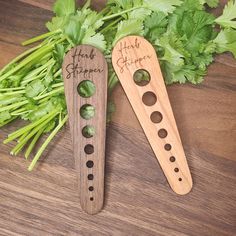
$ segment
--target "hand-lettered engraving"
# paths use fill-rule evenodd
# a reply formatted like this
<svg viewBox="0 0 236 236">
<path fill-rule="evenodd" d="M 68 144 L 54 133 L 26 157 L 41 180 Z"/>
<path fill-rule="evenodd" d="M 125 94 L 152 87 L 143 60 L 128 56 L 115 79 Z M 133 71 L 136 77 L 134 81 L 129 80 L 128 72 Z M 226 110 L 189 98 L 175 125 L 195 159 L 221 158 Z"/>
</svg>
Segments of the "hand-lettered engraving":
<svg viewBox="0 0 236 236">
<path fill-rule="evenodd" d="M 82 51 L 82 49 L 78 50 L 77 47 L 72 55 L 72 63 L 69 63 L 66 67 L 65 69 L 67 73 L 66 79 L 74 78 L 79 75 L 81 75 L 85 78 L 91 78 L 92 74 L 101 73 L 105 70 L 102 68 L 89 68 L 89 64 L 88 62 L 85 69 L 84 66 L 83 67 L 81 61 L 84 60 L 92 60 L 90 61 L 96 60 L 96 54 L 94 50 L 95 49 L 91 49 L 89 53 Z"/>
<path fill-rule="evenodd" d="M 118 51 L 119 51 L 121 56 L 120 57 L 117 61 L 116 63 L 119 68 L 120 68 L 120 72 L 123 73 L 125 68 L 128 69 L 128 67 L 134 65 L 138 68 L 139 67 L 143 67 L 142 62 L 146 60 L 150 60 L 151 59 L 151 55 L 146 55 L 142 57 L 138 57 L 132 58 L 132 53 L 130 53 L 128 52 L 132 50 L 134 51 L 141 48 L 141 42 L 140 42 L 137 37 L 134 42 L 135 43 L 130 43 L 122 41 L 120 42 Z"/>
</svg>

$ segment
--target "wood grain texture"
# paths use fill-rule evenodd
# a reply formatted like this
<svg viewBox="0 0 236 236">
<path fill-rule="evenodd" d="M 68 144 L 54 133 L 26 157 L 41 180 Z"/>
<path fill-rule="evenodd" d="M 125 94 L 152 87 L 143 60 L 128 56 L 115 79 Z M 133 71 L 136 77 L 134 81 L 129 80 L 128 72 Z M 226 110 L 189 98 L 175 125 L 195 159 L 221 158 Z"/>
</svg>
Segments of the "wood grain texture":
<svg viewBox="0 0 236 236">
<path fill-rule="evenodd" d="M 102 209 L 104 200 L 104 178 L 105 156 L 106 123 L 107 89 L 108 70 L 106 60 L 102 53 L 97 49 L 91 46 L 83 45 L 70 50 L 65 57 L 63 64 L 63 74 L 68 113 L 69 111 L 70 128 L 72 137 L 74 157 L 79 181 L 80 202 L 83 209 L 90 214 L 96 214 Z M 94 87 L 94 95 L 87 97 L 83 97 L 78 94 L 79 86 L 85 82 L 93 83 Z M 83 117 L 82 109 L 87 107 L 88 105 L 96 111 L 93 117 Z M 87 133 L 86 129 L 94 129 L 95 133 L 94 136 L 90 135 L 93 130 L 89 133 Z"/>
<path fill-rule="evenodd" d="M 187 196 L 178 196 L 171 191 L 154 155 L 123 91 L 120 86 L 115 90 L 113 99 L 117 109 L 112 122 L 107 131 L 106 175 L 105 190 L 105 203 L 104 210 L 95 216 L 91 216 L 83 212 L 80 207 L 76 173 L 73 156 L 70 134 L 68 126 L 60 133 L 49 147 L 41 160 L 41 164 L 31 174 L 26 170 L 29 163 L 24 160 L 23 156 L 15 158 L 9 155 L 12 145 L 6 145 L 0 144 L 0 235 L 8 236 L 15 235 L 39 236 L 43 235 L 114 236 L 128 236 L 132 235 L 153 236 L 234 236 L 236 231 L 236 154 L 236 92 L 236 62 L 230 54 L 224 54 L 215 58 L 215 62 L 210 67 L 204 83 L 198 86 L 185 84 L 169 86 L 167 90 L 194 182 L 194 189 Z M 20 42 L 36 34 L 47 32 L 43 25 L 52 16 L 51 12 L 32 5 L 15 0 L 8 1 L 0 0 L 0 67 L 26 49 L 20 46 Z M 9 132 L 16 130 L 22 122 L 16 121 L 0 130 L 0 141 L 4 139 Z M 38 4 L 44 4 L 45 0 L 38 0 Z"/>
<path fill-rule="evenodd" d="M 192 180 L 184 151 L 168 96 L 160 67 L 155 50 L 151 44 L 148 41 L 141 37 L 133 36 L 129 36 L 118 41 L 113 50 L 112 57 L 113 66 L 128 98 L 139 121 L 156 156 L 172 189 L 178 194 L 183 195 L 189 193 L 192 188 Z M 145 85 L 139 84 L 134 80 L 135 73 L 138 73 L 143 70 L 148 73 L 150 81 L 146 82 Z M 148 102 L 143 99 L 147 96 Z M 153 101 L 149 101 L 151 96 Z"/>
</svg>

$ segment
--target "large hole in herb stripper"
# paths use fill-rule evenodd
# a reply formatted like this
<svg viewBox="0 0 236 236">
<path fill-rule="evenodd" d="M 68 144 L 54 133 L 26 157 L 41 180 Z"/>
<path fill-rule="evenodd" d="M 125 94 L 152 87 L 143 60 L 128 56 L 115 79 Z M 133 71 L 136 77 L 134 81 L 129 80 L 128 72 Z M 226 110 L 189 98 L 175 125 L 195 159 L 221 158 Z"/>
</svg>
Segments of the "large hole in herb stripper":
<svg viewBox="0 0 236 236">
<path fill-rule="evenodd" d="M 139 70 L 137 70 L 134 74 L 133 78 L 135 83 L 139 86 L 147 86 L 145 85 L 149 84 L 150 80 L 151 80 L 149 72 L 145 70 L 141 69 Z"/>
<path fill-rule="evenodd" d="M 83 119 L 88 120 L 92 119 L 95 115 L 95 109 L 92 105 L 88 104 L 83 105 L 80 109 L 80 114 Z"/>
<path fill-rule="evenodd" d="M 89 80 L 85 80 L 83 81 L 78 85 L 77 89 L 78 93 L 81 97 L 86 98 L 92 97 L 95 93 L 96 92 L 96 88 L 93 82 Z"/>
</svg>

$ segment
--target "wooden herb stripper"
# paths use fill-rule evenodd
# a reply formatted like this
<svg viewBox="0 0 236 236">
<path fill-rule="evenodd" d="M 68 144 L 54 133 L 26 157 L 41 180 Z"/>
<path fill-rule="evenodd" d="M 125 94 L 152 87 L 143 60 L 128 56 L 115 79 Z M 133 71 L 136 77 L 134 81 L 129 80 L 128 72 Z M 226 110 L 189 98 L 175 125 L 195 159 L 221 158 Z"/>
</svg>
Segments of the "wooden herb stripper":
<svg viewBox="0 0 236 236">
<path fill-rule="evenodd" d="M 69 51 L 64 60 L 63 67 L 63 74 L 67 107 L 69 115 L 70 131 L 71 131 L 73 146 L 76 169 L 78 174 L 80 194 L 80 201 L 82 209 L 90 214 L 96 214 L 102 209 L 104 200 L 104 177 L 105 155 L 106 120 L 107 92 L 107 82 L 108 70 L 106 61 L 102 53 L 97 49 L 91 46 L 85 45 L 81 45 Z"/>
<path fill-rule="evenodd" d="M 173 191 L 181 195 L 187 194 L 192 189 L 192 179 L 183 148 L 170 103 L 155 50 L 149 42 L 143 38 L 138 36 L 128 36 L 119 41 L 114 48 L 112 55 L 112 60 L 114 68 L 128 98 L 153 150 Z M 143 86 L 137 85 L 133 76 L 141 70 L 143 70 L 150 75 L 150 82 Z M 152 96 L 152 101 L 147 101 L 145 97 Z"/>
</svg>

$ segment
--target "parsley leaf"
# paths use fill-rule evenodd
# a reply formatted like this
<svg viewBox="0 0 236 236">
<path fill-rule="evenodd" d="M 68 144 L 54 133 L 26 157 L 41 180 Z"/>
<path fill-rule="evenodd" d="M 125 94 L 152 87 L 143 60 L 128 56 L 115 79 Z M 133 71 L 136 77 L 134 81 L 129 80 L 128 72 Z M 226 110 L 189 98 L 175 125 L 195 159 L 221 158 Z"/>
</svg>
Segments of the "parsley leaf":
<svg viewBox="0 0 236 236">
<path fill-rule="evenodd" d="M 4 112 L 0 112 L 0 125 L 6 121 L 12 118 L 11 117 L 11 116 L 9 111 L 2 111 Z"/>
<path fill-rule="evenodd" d="M 140 8 L 135 10 L 134 10 L 129 13 L 128 14 L 128 18 L 130 19 L 134 19 L 138 20 L 139 19 L 144 20 L 147 16 L 151 15 L 152 11 L 149 9 L 144 8 Z"/>
<path fill-rule="evenodd" d="M 234 0 L 230 0 L 226 6 L 225 7 L 222 15 L 214 21 L 223 27 L 228 28 L 232 28 L 236 29 L 236 20 L 235 22 L 236 16 L 236 2 Z"/>
<path fill-rule="evenodd" d="M 64 31 L 65 35 L 67 35 L 69 39 L 73 42 L 74 45 L 76 45 L 80 44 L 83 37 L 84 32 L 81 29 L 82 23 L 81 25 L 80 18 L 76 16 L 74 16 L 70 18 L 70 20 L 66 26 L 65 25 Z"/>
<path fill-rule="evenodd" d="M 105 36 L 100 33 L 96 33 L 91 31 L 91 32 L 88 31 L 85 35 L 85 36 L 82 41 L 82 44 L 86 44 L 91 45 L 95 47 L 96 47 L 102 51 L 105 51 L 106 49 L 106 42 L 104 37 Z"/>
<path fill-rule="evenodd" d="M 53 17 L 52 20 L 46 23 L 46 26 L 49 31 L 57 31 L 55 30 L 61 29 L 62 30 L 67 23 L 69 19 L 68 17 Z"/>
<path fill-rule="evenodd" d="M 113 43 L 114 46 L 116 42 L 122 38 L 129 35 L 141 35 L 141 37 L 144 33 L 143 26 L 143 21 L 141 20 L 129 19 L 131 20 L 124 20 L 119 23 L 118 26 L 117 32 Z"/>
<path fill-rule="evenodd" d="M 214 41 L 216 43 L 217 47 L 216 46 L 217 50 L 218 53 L 227 52 L 227 51 L 231 52 L 234 56 L 236 59 L 236 30 L 230 29 L 225 29 L 220 32 Z"/>
<path fill-rule="evenodd" d="M 157 39 L 156 44 L 161 47 L 164 48 L 164 56 L 160 59 L 163 60 L 170 62 L 172 65 L 181 66 L 184 64 L 184 59 L 183 61 L 184 55 L 180 53 L 182 52 L 176 51 L 181 48 L 181 41 L 173 34 L 166 33 L 164 36 L 159 39 Z"/>
<path fill-rule="evenodd" d="M 42 81 L 38 79 L 38 80 L 33 81 L 29 84 L 27 85 L 26 90 L 26 96 L 30 98 L 36 97 L 38 95 L 45 89 L 45 87 Z"/>
<path fill-rule="evenodd" d="M 145 20 L 144 25 L 145 33 L 144 33 L 146 38 L 147 37 L 151 42 L 155 42 L 160 36 L 166 32 L 168 23 L 168 20 L 166 16 L 163 12 L 153 12 L 151 16 L 148 16 Z"/>
<path fill-rule="evenodd" d="M 171 13 L 176 9 L 176 6 L 180 6 L 183 3 L 182 0 L 144 0 L 143 3 L 144 3 L 144 7 L 146 7 L 152 10 L 152 11 L 156 11 L 156 12 L 160 11 L 166 14 Z"/>
<path fill-rule="evenodd" d="M 60 17 L 66 16 L 72 14 L 74 14 L 76 9 L 75 5 L 75 1 L 73 0 L 57 0 L 54 5 L 53 9 L 55 14 Z"/>
<path fill-rule="evenodd" d="M 56 61 L 59 66 L 60 67 L 61 67 L 64 59 L 65 53 L 65 49 L 63 45 L 61 44 L 56 44 L 53 51 L 53 57 L 55 61 Z"/>
</svg>

